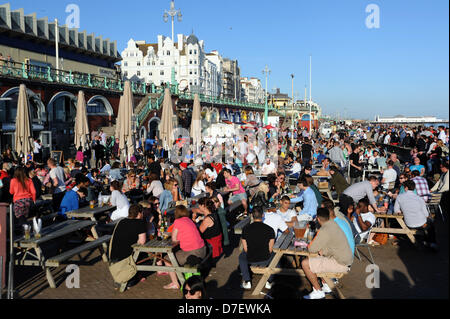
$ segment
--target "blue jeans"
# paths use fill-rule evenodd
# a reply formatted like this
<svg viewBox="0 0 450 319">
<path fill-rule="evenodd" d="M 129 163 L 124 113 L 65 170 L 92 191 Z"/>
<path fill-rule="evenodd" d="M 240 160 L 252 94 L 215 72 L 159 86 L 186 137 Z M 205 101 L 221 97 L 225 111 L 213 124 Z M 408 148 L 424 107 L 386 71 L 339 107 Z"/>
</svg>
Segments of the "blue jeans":
<svg viewBox="0 0 450 319">
<path fill-rule="evenodd" d="M 254 266 L 263 266 L 268 265 L 273 258 L 274 257 L 274 253 L 273 252 L 268 260 L 257 262 L 248 262 L 247 255 L 247 254 L 244 250 L 239 256 L 239 265 L 242 276 L 243 281 L 249 281 L 251 280 L 249 268 L 249 265 Z M 273 275 L 271 275 L 268 280 L 270 283 L 273 279 Z"/>
</svg>

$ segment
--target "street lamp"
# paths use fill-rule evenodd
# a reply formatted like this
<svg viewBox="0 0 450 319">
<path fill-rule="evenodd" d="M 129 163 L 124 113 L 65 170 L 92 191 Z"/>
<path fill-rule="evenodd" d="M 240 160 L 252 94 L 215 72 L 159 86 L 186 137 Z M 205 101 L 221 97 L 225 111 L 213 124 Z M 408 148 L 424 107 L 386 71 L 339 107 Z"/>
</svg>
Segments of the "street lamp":
<svg viewBox="0 0 450 319">
<path fill-rule="evenodd" d="M 268 67 L 267 64 L 265 68 L 262 72 L 262 73 L 266 75 L 266 93 L 265 106 L 264 121 L 264 125 L 268 125 L 268 94 L 267 87 L 268 77 L 271 73 L 271 71 Z"/>
<path fill-rule="evenodd" d="M 292 84 L 292 104 L 291 121 L 292 125 L 291 140 L 291 145 L 293 145 L 294 141 L 294 102 L 295 104 L 294 97 L 294 79 L 295 75 L 293 74 L 291 74 Z"/>
<path fill-rule="evenodd" d="M 172 27 L 172 35 L 173 49 L 175 48 L 174 31 L 174 17 L 176 16 L 178 17 L 178 21 L 181 22 L 182 20 L 182 15 L 180 10 L 176 10 L 175 7 L 174 0 L 171 1 L 170 9 L 168 12 L 166 9 L 163 16 L 164 22 L 168 22 L 169 15 L 171 17 Z M 174 50 L 172 53 L 173 64 L 172 62 L 172 76 L 173 76 L 175 71 L 174 64 L 175 59 Z"/>
</svg>

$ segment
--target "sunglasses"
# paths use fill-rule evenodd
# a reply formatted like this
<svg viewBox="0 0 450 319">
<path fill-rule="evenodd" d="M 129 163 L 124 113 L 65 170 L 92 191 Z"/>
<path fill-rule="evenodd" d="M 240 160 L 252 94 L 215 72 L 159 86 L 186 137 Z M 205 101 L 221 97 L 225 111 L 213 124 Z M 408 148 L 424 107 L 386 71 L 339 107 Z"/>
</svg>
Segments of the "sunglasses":
<svg viewBox="0 0 450 319">
<path fill-rule="evenodd" d="M 185 296 L 188 292 L 191 296 L 195 295 L 196 292 L 200 290 L 188 290 L 183 288 L 183 293 Z"/>
<path fill-rule="evenodd" d="M 158 203 L 154 203 L 154 205 L 160 205 L 159 201 Z"/>
</svg>

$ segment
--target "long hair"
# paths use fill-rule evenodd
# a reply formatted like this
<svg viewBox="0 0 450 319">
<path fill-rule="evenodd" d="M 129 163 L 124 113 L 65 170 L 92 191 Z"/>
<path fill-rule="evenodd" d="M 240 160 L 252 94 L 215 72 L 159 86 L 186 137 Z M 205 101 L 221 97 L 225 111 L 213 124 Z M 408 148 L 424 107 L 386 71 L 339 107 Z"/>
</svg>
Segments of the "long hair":
<svg viewBox="0 0 450 319">
<path fill-rule="evenodd" d="M 27 183 L 29 179 L 26 173 L 24 168 L 23 167 L 19 167 L 15 170 L 14 174 L 14 178 L 15 178 L 19 181 L 23 188 L 23 189 L 27 189 L 26 185 L 26 181 Z"/>
</svg>

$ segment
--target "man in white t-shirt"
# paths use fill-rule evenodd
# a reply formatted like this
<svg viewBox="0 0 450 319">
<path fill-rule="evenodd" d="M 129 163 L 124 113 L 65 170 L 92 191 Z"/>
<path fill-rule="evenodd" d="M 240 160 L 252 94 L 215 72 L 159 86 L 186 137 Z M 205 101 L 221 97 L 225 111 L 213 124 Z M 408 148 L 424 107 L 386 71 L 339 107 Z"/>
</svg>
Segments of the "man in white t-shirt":
<svg viewBox="0 0 450 319">
<path fill-rule="evenodd" d="M 65 181 L 63 168 L 57 165 L 56 161 L 51 158 L 47 160 L 47 164 L 50 169 L 50 183 L 53 188 L 52 201 L 53 208 L 58 211 L 63 198 L 65 194 L 66 188 L 64 181 Z"/>
<path fill-rule="evenodd" d="M 269 157 L 267 157 L 265 162 L 262 167 L 262 175 L 276 174 L 276 167 L 274 163 L 272 163 Z"/>
<path fill-rule="evenodd" d="M 395 182 L 397 178 L 397 173 L 393 167 L 394 167 L 394 164 L 392 160 L 389 160 L 387 163 L 388 169 L 383 172 L 382 181 L 382 186 L 385 190 L 389 189 L 389 185 L 391 182 Z"/>
<path fill-rule="evenodd" d="M 278 231 L 283 232 L 289 232 L 288 226 L 281 216 L 275 212 L 266 211 L 264 215 L 263 220 L 264 224 L 268 225 L 269 226 L 274 230 L 276 238 L 278 237 Z"/>
<path fill-rule="evenodd" d="M 367 238 L 370 228 L 375 224 L 376 220 L 375 215 L 368 210 L 369 204 L 367 199 L 361 199 L 358 203 L 354 212 L 351 218 L 351 220 L 357 232 L 359 233 L 360 241 L 362 241 Z"/>
<path fill-rule="evenodd" d="M 287 196 L 283 196 L 281 199 L 280 203 L 281 205 L 279 209 L 277 210 L 277 214 L 281 216 L 284 221 L 288 226 L 289 227 L 293 227 L 294 224 L 297 220 L 297 213 L 294 209 L 290 209 L 290 198 Z"/>
</svg>

